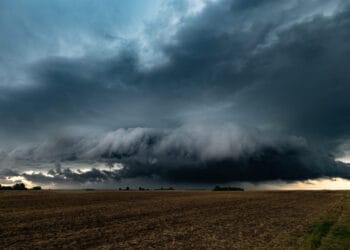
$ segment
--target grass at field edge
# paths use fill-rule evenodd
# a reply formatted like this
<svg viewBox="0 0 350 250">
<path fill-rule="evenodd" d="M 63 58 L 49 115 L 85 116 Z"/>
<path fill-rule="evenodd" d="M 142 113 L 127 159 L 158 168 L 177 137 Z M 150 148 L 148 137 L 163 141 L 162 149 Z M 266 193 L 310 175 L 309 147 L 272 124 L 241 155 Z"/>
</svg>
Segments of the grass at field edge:
<svg viewBox="0 0 350 250">
<path fill-rule="evenodd" d="M 343 199 L 330 210 L 317 222 L 311 226 L 305 238 L 305 242 L 304 247 L 305 250 L 326 249 L 350 249 L 350 191 L 344 194 Z"/>
</svg>

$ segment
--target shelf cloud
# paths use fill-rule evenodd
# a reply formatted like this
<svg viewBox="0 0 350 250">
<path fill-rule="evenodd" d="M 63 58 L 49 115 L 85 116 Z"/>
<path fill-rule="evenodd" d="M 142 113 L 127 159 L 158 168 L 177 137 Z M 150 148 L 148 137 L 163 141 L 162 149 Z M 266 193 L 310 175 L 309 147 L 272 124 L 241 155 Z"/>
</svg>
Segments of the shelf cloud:
<svg viewBox="0 0 350 250">
<path fill-rule="evenodd" d="M 348 165 L 336 161 L 328 154 L 311 148 L 303 138 L 293 136 L 283 137 L 259 131 L 251 128 L 244 128 L 232 125 L 228 126 L 200 126 L 196 125 L 167 130 L 144 128 L 122 129 L 93 137 L 59 138 L 37 145 L 28 145 L 14 150 L 8 153 L 6 161 L 15 164 L 27 165 L 32 164 L 51 163 L 56 167 L 44 173 L 27 173 L 21 174 L 7 170 L 7 176 L 16 176 L 20 175 L 31 181 L 40 182 L 99 182 L 113 179 L 117 181 L 124 178 L 152 178 L 179 183 L 196 183 L 205 184 L 238 181 L 305 180 L 313 178 L 330 177 L 337 177 L 350 178 L 350 173 Z M 72 170 L 68 168 L 62 168 L 58 162 L 64 162 L 68 165 L 75 162 L 96 163 L 102 163 L 111 168 L 101 170 L 95 167 L 87 170 Z M 118 164 L 122 167 L 113 169 L 114 164 Z"/>
</svg>

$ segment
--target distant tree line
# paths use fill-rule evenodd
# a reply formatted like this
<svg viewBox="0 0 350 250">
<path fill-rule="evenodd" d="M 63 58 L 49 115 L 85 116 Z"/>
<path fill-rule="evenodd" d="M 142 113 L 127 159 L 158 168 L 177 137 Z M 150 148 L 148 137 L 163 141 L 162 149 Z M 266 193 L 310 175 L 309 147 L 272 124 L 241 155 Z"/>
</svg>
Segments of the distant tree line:
<svg viewBox="0 0 350 250">
<path fill-rule="evenodd" d="M 215 186 L 213 190 L 214 191 L 244 191 L 244 189 L 239 187 L 234 187 L 226 186 L 228 187 Z"/>
<path fill-rule="evenodd" d="M 148 188 L 144 188 L 140 186 L 138 189 L 140 191 L 158 190 L 176 190 L 172 187 L 164 187 L 153 189 Z M 120 191 L 130 191 L 134 189 L 131 189 L 131 188 L 127 186 L 128 187 L 122 188 L 121 187 L 117 189 Z"/>
<path fill-rule="evenodd" d="M 12 186 L 2 186 L 0 183 L 0 190 L 28 190 L 28 189 L 25 185 L 24 183 L 17 183 Z M 39 186 L 35 186 L 30 189 L 32 190 L 41 190 L 41 187 Z"/>
<path fill-rule="evenodd" d="M 157 190 L 176 190 L 172 187 L 165 187 L 167 188 L 162 187 L 158 189 L 154 189 Z"/>
</svg>

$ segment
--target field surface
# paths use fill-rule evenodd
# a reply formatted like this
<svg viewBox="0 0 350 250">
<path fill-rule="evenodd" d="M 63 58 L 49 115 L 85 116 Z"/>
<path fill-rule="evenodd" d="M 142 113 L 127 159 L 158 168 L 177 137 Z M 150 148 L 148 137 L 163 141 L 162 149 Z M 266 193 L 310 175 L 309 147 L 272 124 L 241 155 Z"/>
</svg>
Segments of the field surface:
<svg viewBox="0 0 350 250">
<path fill-rule="evenodd" d="M 194 191 L 0 191 L 0 249 L 148 249 L 152 248 L 161 249 L 323 249 L 345 249 L 349 246 L 350 198 L 347 192 L 315 191 L 266 191 L 224 192 Z"/>
</svg>

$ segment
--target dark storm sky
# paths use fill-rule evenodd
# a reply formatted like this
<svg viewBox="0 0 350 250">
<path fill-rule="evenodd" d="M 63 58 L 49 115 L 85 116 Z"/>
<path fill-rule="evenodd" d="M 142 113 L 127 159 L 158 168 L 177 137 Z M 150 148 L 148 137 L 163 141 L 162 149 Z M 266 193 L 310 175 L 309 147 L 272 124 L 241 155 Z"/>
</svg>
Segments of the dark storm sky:
<svg viewBox="0 0 350 250">
<path fill-rule="evenodd" d="M 92 183 L 139 179 L 179 183 L 224 183 L 234 181 L 304 180 L 323 177 L 335 177 L 350 178 L 350 169 L 347 164 L 335 160 L 339 157 L 346 158 L 350 150 L 350 7 L 345 0 L 324 1 L 320 0 L 248 0 L 101 1 L 93 0 L 83 1 L 5 0 L 0 3 L 0 181 L 9 182 L 15 177 L 36 183 Z"/>
</svg>

